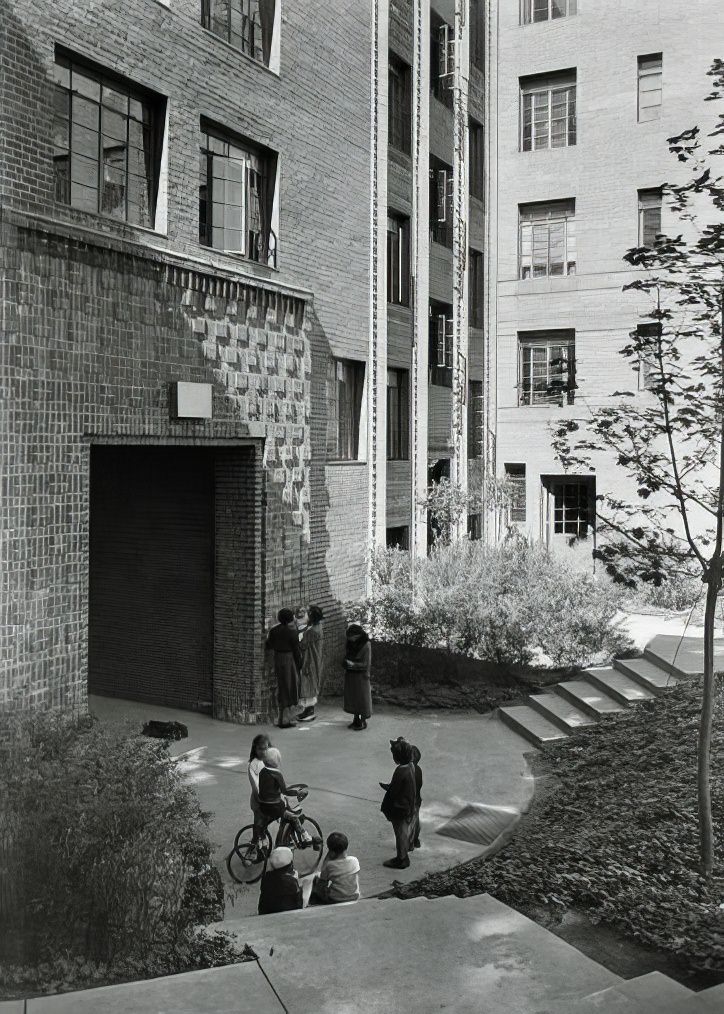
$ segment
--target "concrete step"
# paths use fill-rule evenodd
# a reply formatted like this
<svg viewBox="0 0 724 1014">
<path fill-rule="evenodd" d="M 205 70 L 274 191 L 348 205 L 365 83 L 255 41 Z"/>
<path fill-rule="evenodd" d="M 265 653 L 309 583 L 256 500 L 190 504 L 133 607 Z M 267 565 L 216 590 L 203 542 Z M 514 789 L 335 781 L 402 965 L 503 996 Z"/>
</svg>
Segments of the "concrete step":
<svg viewBox="0 0 724 1014">
<path fill-rule="evenodd" d="M 653 1014 L 653 1010 L 643 1007 L 637 1002 L 621 993 L 618 987 L 614 986 L 590 995 L 579 998 L 564 1007 L 558 1008 L 554 1014 Z"/>
<path fill-rule="evenodd" d="M 543 693 L 528 696 L 529 705 L 568 734 L 578 728 L 595 724 L 595 719 L 565 698 L 552 693 Z"/>
<path fill-rule="evenodd" d="M 590 682 L 601 689 L 612 698 L 624 706 L 628 707 L 641 701 L 650 699 L 656 696 L 655 692 L 646 688 L 626 674 L 612 667 L 596 667 L 584 671 L 584 677 Z"/>
<path fill-rule="evenodd" d="M 724 1009 L 724 983 L 701 991 L 696 995 L 691 1007 L 692 1014 L 721 1014 Z"/>
<path fill-rule="evenodd" d="M 658 1014 L 690 1014 L 696 994 L 685 986 L 658 971 L 654 971 L 619 984 L 616 989 L 625 996 L 635 1001 L 645 1010 L 654 1011 Z"/>
<path fill-rule="evenodd" d="M 329 919 L 335 922 L 343 922 L 353 917 L 350 910 L 363 911 L 364 918 L 374 920 L 380 913 L 381 906 L 395 906 L 403 904 L 407 906 L 406 911 L 411 914 L 414 909 L 424 905 L 428 902 L 428 898 L 420 897 L 404 900 L 393 898 L 380 899 L 373 897 L 360 899 L 356 902 L 332 905 L 316 905 L 294 911 L 261 916 L 257 914 L 235 918 L 232 916 L 210 926 L 209 930 L 223 930 L 237 934 L 241 938 L 247 936 L 258 928 L 270 923 L 276 926 L 280 920 L 299 922 L 305 925 L 321 919 Z M 367 911 L 371 908 L 376 911 Z"/>
<path fill-rule="evenodd" d="M 583 679 L 561 682 L 553 688 L 554 692 L 575 705 L 579 709 L 596 720 L 606 714 L 622 712 L 626 708 L 599 687 L 593 685 L 590 681 Z"/>
<path fill-rule="evenodd" d="M 669 671 L 650 659 L 645 657 L 630 659 L 616 659 L 613 663 L 614 668 L 628 676 L 640 685 L 655 694 L 663 694 L 666 690 L 675 686 L 678 681 Z"/>
<path fill-rule="evenodd" d="M 498 709 L 501 719 L 511 728 L 537 747 L 555 740 L 566 738 L 567 733 L 551 720 L 545 717 L 533 707 L 527 705 L 504 706 Z"/>
</svg>

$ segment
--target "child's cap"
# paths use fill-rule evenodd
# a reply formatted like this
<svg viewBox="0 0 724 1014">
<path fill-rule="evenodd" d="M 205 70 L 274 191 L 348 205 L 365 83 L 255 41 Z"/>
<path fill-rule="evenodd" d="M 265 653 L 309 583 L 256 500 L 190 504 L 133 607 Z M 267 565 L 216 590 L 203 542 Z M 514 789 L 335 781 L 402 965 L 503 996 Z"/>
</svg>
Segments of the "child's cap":
<svg viewBox="0 0 724 1014">
<path fill-rule="evenodd" d="M 268 861 L 270 868 L 274 870 L 281 869 L 292 864 L 293 860 L 293 854 L 291 849 L 287 847 L 281 846 L 274 849 L 271 853 Z"/>
</svg>

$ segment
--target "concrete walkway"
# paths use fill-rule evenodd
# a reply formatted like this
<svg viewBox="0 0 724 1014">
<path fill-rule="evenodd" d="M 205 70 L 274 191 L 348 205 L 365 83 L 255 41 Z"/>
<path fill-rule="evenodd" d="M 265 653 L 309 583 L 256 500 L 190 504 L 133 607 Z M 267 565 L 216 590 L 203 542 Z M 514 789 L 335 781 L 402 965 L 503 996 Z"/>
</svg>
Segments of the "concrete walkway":
<svg viewBox="0 0 724 1014">
<path fill-rule="evenodd" d="M 359 733 L 347 730 L 349 716 L 333 706 L 322 707 L 316 721 L 288 730 L 259 726 L 238 726 L 188 712 L 108 698 L 91 697 L 91 711 L 104 721 L 180 720 L 189 727 L 189 738 L 173 745 L 172 753 L 183 757 L 185 772 L 197 791 L 203 808 L 213 814 L 211 837 L 218 844 L 216 859 L 225 882 L 230 884 L 224 862 L 238 828 L 251 820 L 246 765 L 253 736 L 263 730 L 282 751 L 284 772 L 288 782 L 307 782 L 311 790 L 304 809 L 320 823 L 325 838 L 333 829 L 345 832 L 350 840 L 350 851 L 361 860 L 361 891 L 366 898 L 389 889 L 394 879 L 406 882 L 482 854 L 485 846 L 436 833 L 465 809 L 482 804 L 504 809 L 514 820 L 532 799 L 533 784 L 524 755 L 531 745 L 492 716 L 457 712 L 420 715 L 392 708 L 372 717 L 367 731 Z M 400 735 L 419 746 L 424 774 L 421 849 L 412 854 L 410 868 L 403 872 L 386 869 L 381 863 L 395 854 L 392 830 L 379 811 L 382 794 L 378 781 L 388 781 L 393 768 L 388 741 Z M 227 903 L 227 919 L 256 913 L 258 885 L 237 888 L 233 904 Z M 474 827 L 467 809 L 465 825 Z"/>
</svg>

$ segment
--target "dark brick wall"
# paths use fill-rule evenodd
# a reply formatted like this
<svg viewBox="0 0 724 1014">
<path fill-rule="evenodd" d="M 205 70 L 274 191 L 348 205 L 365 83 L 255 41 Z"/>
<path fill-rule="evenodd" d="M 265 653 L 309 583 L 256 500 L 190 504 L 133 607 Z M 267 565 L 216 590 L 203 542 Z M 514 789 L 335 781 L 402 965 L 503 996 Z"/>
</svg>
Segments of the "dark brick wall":
<svg viewBox="0 0 724 1014">
<path fill-rule="evenodd" d="M 153 0 L 130 0 L 123 4 L 0 0 L 0 280 L 0 378 L 3 400 L 0 522 L 6 554 L 1 562 L 0 706 L 84 706 L 87 678 L 89 446 L 95 441 L 162 441 L 220 446 L 239 440 L 258 441 L 253 498 L 257 530 L 254 588 L 259 604 L 253 627 L 227 657 L 226 672 L 231 674 L 237 658 L 254 657 L 255 684 L 215 672 L 216 709 L 223 716 L 254 720 L 272 710 L 272 685 L 263 663 L 263 632 L 281 606 L 318 601 L 327 614 L 326 653 L 331 668 L 338 667 L 343 631 L 339 594 L 351 597 L 363 591 L 367 469 L 341 465 L 330 484 L 325 470 L 326 376 L 329 355 L 366 359 L 369 322 L 369 11 L 352 0 L 329 4 L 284 0 L 281 32 L 281 72 L 277 77 L 200 28 L 198 0 L 174 0 L 169 9 Z M 169 98 L 167 228 L 153 233 L 52 203 L 51 88 L 48 73 L 58 44 Z M 202 116 L 279 151 L 281 211 L 278 270 L 198 246 L 198 125 Z M 169 422 L 169 383 L 180 380 L 214 383 L 214 419 L 209 422 Z M 237 595 L 237 576 L 226 574 L 230 597 Z"/>
</svg>

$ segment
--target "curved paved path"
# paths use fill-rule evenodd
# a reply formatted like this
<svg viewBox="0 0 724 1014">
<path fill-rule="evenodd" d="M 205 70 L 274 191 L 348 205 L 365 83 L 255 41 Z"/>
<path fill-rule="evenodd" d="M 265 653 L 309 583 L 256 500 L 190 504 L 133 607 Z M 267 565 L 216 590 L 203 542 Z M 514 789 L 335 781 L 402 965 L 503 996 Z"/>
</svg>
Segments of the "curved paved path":
<svg viewBox="0 0 724 1014">
<path fill-rule="evenodd" d="M 289 782 L 306 781 L 311 789 L 305 808 L 319 821 L 325 836 L 333 830 L 343 831 L 350 838 L 350 851 L 361 860 L 361 892 L 368 897 L 388 889 L 395 878 L 405 882 L 481 854 L 483 846 L 441 835 L 436 831 L 469 804 L 483 804 L 507 808 L 515 815 L 528 805 L 534 788 L 524 756 L 532 747 L 494 717 L 465 712 L 413 713 L 390 707 L 372 717 L 367 731 L 358 733 L 347 730 L 348 717 L 334 704 L 321 707 L 317 720 L 286 731 L 264 726 L 241 726 L 217 721 L 194 713 L 108 698 L 91 697 L 90 710 L 103 720 L 180 720 L 189 727 L 189 738 L 173 745 L 173 754 L 182 755 L 188 778 L 197 789 L 203 808 L 214 813 L 211 836 L 218 845 L 217 858 L 225 883 L 228 879 L 223 862 L 237 829 L 251 819 L 246 768 L 251 740 L 257 732 L 266 731 L 282 752 L 284 773 Z M 381 864 L 395 854 L 392 830 L 379 811 L 382 794 L 378 781 L 388 781 L 392 768 L 388 741 L 401 735 L 420 747 L 424 774 L 421 849 L 413 853 L 408 871 L 390 871 Z M 227 904 L 227 917 L 237 918 L 256 913 L 258 885 L 240 889 L 232 907 Z"/>
</svg>

